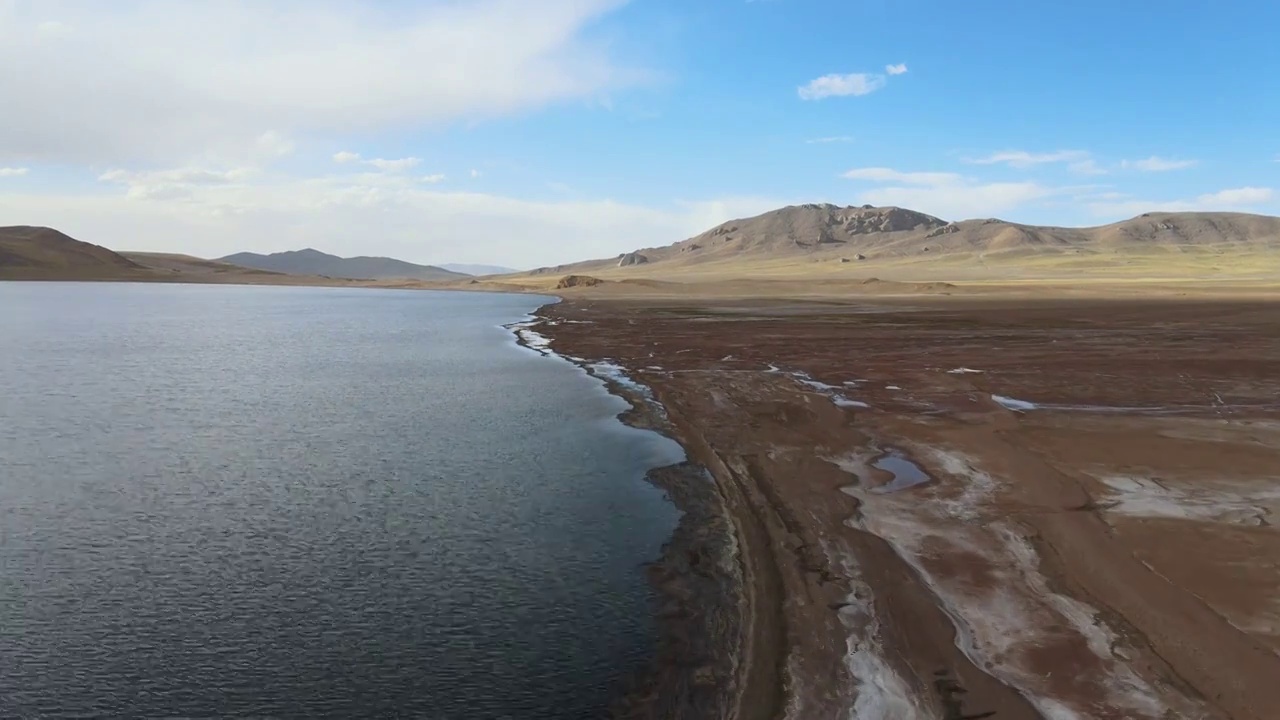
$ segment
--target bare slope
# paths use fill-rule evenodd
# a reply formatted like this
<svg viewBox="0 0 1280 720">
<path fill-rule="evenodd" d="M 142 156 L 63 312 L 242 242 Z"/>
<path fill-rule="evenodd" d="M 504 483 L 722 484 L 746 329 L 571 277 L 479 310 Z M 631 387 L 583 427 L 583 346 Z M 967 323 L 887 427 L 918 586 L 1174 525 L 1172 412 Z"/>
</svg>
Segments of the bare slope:
<svg viewBox="0 0 1280 720">
<path fill-rule="evenodd" d="M 51 228 L 26 226 L 0 227 L 0 279 L 51 279 L 55 278 L 84 279 L 127 277 L 145 272 L 138 264 L 106 248 L 77 240 Z"/>
<path fill-rule="evenodd" d="M 453 272 L 434 266 L 424 266 L 384 257 L 363 257 L 343 258 L 311 249 L 263 255 L 254 253 L 239 253 L 221 258 L 221 262 L 267 271 L 297 275 L 308 275 L 355 279 L 411 279 L 433 281 L 462 280 L 468 278 L 466 274 Z"/>
<path fill-rule="evenodd" d="M 1163 270 L 1180 275 L 1213 272 L 1239 273 L 1255 268 L 1268 271 L 1280 267 L 1280 218 L 1236 213 L 1149 213 L 1112 225 L 1081 228 L 1029 226 L 991 218 L 952 222 L 897 207 L 842 207 L 823 203 L 785 207 L 752 218 L 730 221 L 674 245 L 639 250 L 616 257 L 536 270 L 532 274 L 601 273 L 611 276 L 670 276 L 784 274 L 819 275 L 863 267 L 911 269 L 937 277 L 996 276 L 1002 268 L 1115 271 L 1121 269 L 1133 272 Z"/>
</svg>

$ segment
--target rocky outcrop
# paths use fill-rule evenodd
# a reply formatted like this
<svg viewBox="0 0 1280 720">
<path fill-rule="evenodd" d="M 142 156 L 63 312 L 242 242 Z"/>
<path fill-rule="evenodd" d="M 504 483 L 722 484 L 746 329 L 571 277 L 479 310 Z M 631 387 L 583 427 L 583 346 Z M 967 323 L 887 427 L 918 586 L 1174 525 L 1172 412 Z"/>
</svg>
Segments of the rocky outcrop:
<svg viewBox="0 0 1280 720">
<path fill-rule="evenodd" d="M 962 229 L 957 224 L 953 223 L 949 223 L 946 225 L 931 231 L 924 237 L 931 238 L 958 232 Z"/>
<path fill-rule="evenodd" d="M 619 258 L 618 267 L 626 267 L 644 264 L 648 262 L 648 257 L 637 252 L 623 253 Z"/>
<path fill-rule="evenodd" d="M 590 287 L 603 284 L 604 281 L 598 278 L 582 275 L 569 275 L 560 279 L 556 285 L 556 289 L 566 289 L 580 287 Z"/>
<path fill-rule="evenodd" d="M 836 216 L 843 229 L 850 234 L 866 234 L 884 232 L 900 232 L 936 228 L 944 224 L 938 218 L 921 213 L 896 207 L 879 208 L 863 206 L 863 207 L 845 209 Z"/>
</svg>

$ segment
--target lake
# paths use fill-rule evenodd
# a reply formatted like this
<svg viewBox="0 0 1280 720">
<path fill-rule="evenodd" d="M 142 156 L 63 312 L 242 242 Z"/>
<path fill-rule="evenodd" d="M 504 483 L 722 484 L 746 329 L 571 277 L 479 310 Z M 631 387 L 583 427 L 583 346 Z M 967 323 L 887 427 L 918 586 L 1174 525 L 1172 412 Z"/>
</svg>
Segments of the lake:
<svg viewBox="0 0 1280 720">
<path fill-rule="evenodd" d="M 681 459 L 672 441 L 624 426 L 614 416 L 626 406 L 578 367 L 516 346 L 503 324 L 517 321 L 548 299 L 529 296 L 359 289 L 87 283 L 0 283 L 0 717 L 256 717 L 597 718 L 647 660 L 656 639 L 644 564 L 656 558 L 678 514 L 644 478 L 647 468 Z"/>
</svg>

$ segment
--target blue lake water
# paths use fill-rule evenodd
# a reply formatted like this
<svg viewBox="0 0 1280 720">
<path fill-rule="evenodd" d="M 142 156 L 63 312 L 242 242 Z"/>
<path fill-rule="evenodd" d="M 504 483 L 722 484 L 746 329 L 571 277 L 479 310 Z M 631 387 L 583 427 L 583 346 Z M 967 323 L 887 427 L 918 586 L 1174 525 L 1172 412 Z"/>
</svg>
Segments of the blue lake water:
<svg viewBox="0 0 1280 720">
<path fill-rule="evenodd" d="M 597 718 L 652 651 L 654 632 L 643 564 L 656 558 L 677 513 L 643 478 L 646 468 L 680 458 L 673 442 L 622 426 L 614 417 L 624 405 L 577 367 L 517 347 L 502 324 L 516 321 L 546 300 L 527 296 L 352 289 L 69 283 L 0 283 L 0 717 L 252 717 Z"/>
</svg>

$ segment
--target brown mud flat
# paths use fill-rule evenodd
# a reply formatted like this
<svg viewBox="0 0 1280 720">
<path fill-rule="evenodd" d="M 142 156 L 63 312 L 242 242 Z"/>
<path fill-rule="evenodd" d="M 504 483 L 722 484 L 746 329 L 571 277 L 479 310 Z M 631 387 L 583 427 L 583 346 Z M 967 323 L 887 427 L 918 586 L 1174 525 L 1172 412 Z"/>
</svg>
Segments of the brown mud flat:
<svg viewBox="0 0 1280 720">
<path fill-rule="evenodd" d="M 771 718 L 1221 718 L 1265 720 L 1280 704 L 1280 451 L 1280 303 L 904 298 L 853 302 L 603 300 L 586 297 L 544 307 L 539 328 L 559 354 L 616 363 L 652 393 L 651 401 L 615 384 L 638 407 L 623 420 L 669 433 L 684 445 L 691 463 L 653 473 L 687 515 L 651 575 L 663 599 L 659 617 L 665 634 L 654 670 L 618 710 L 624 717 Z"/>
</svg>

